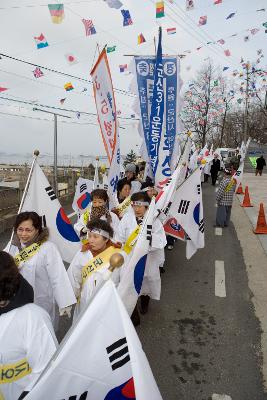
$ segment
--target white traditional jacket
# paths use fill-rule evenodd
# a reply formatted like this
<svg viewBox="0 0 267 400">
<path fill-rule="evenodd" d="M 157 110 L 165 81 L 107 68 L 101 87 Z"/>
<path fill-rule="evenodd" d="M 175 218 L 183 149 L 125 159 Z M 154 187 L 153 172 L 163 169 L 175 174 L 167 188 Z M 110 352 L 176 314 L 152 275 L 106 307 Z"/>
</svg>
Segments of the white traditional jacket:
<svg viewBox="0 0 267 400">
<path fill-rule="evenodd" d="M 46 310 L 50 316 L 55 328 L 57 324 L 56 305 L 61 309 L 76 303 L 76 299 L 70 282 L 64 265 L 57 247 L 51 241 L 46 241 L 41 246 L 39 251 L 30 258 L 19 265 L 19 270 L 22 275 L 30 284 L 33 288 L 34 292 L 34 303 Z M 19 249 L 15 245 L 11 245 L 9 252 L 13 257 L 19 253 Z M 5 252 L 8 248 L 7 245 Z"/>
<path fill-rule="evenodd" d="M 109 266 L 108 265 L 91 274 L 86 281 L 82 285 L 82 271 L 83 267 L 87 265 L 94 257 L 90 250 L 82 252 L 82 251 L 77 252 L 67 271 L 71 284 L 75 294 L 78 301 L 75 307 L 73 321 L 75 321 L 80 313 L 85 309 L 97 286 L 104 280 L 104 276 Z M 119 281 L 119 271 L 116 269 L 112 274 L 111 278 L 117 287 Z"/>
<path fill-rule="evenodd" d="M 163 264 L 165 260 L 164 248 L 166 245 L 166 237 L 164 229 L 162 224 L 157 218 L 152 225 L 152 240 L 150 249 L 148 254 L 142 287 L 141 294 L 145 295 L 149 295 L 152 299 L 159 300 L 161 291 L 161 280 L 160 275 L 159 266 Z M 129 210 L 123 217 L 116 232 L 117 240 L 124 244 L 127 239 L 137 226 L 137 224 L 134 212 Z M 121 273 L 123 274 L 124 269 L 121 266 Z M 127 256 L 130 257 L 131 253 Z M 125 265 L 127 261 L 126 259 Z"/>
<path fill-rule="evenodd" d="M 33 304 L 27 304 L 0 315 L 0 394 L 0 398 L 6 400 L 17 400 L 24 391 L 29 391 L 44 369 L 55 352 L 58 345 L 49 316 L 43 309 Z"/>
</svg>

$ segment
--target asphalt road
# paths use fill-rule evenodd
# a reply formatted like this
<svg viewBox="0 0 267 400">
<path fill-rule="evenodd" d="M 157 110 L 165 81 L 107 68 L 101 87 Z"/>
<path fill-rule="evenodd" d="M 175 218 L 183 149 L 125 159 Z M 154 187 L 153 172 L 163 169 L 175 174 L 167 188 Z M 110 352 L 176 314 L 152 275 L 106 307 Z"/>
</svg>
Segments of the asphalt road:
<svg viewBox="0 0 267 400">
<path fill-rule="evenodd" d="M 267 396 L 264 392 L 261 371 L 260 327 L 253 308 L 248 283 L 246 269 L 234 227 L 231 222 L 230 227 L 224 229 L 221 236 L 216 235 L 213 225 L 216 210 L 214 188 L 209 184 L 204 184 L 203 190 L 206 225 L 206 246 L 189 261 L 185 259 L 184 243 L 178 241 L 172 251 L 166 251 L 166 272 L 162 276 L 162 297 L 160 302 L 152 301 L 147 315 L 142 316 L 141 324 L 137 331 L 164 400 L 267 400 Z M 224 261 L 225 279 L 225 297 L 219 297 L 215 295 L 215 261 Z M 69 321 L 66 317 L 60 319 L 59 340 L 63 337 L 69 326 Z M 5 245 L 9 237 L 9 233 L 0 236 L 0 249 Z M 224 286 L 218 277 L 217 289 L 224 296 Z"/>
<path fill-rule="evenodd" d="M 203 184 L 204 209 L 206 224 L 206 244 L 204 249 L 200 250 L 188 261 L 185 257 L 184 243 L 178 241 L 173 250 L 166 252 L 166 273 L 162 275 L 162 297 L 160 302 L 153 301 L 148 314 L 143 317 L 138 333 L 164 400 L 263 400 L 267 398 L 263 390 L 262 376 L 260 370 L 261 361 L 260 346 L 260 327 L 254 313 L 248 283 L 246 269 L 238 239 L 233 224 L 224 229 L 221 236 L 215 235 L 214 220 L 216 210 L 214 188 L 209 184 Z M 215 297 L 215 260 L 224 261 L 226 297 Z M 226 395 L 220 398 L 215 394 Z"/>
</svg>

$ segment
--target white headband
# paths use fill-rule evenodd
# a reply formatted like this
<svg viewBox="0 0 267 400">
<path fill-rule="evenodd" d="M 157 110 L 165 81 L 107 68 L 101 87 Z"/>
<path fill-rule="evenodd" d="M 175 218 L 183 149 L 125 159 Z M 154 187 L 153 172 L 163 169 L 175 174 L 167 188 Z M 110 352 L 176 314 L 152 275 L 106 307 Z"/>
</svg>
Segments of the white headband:
<svg viewBox="0 0 267 400">
<path fill-rule="evenodd" d="M 104 237 L 108 239 L 110 239 L 110 236 L 108 232 L 101 229 L 96 228 L 92 228 L 92 229 L 87 232 L 90 233 L 95 233 Z"/>
<path fill-rule="evenodd" d="M 149 206 L 149 202 L 143 201 L 132 201 L 132 205 L 141 206 Z"/>
</svg>

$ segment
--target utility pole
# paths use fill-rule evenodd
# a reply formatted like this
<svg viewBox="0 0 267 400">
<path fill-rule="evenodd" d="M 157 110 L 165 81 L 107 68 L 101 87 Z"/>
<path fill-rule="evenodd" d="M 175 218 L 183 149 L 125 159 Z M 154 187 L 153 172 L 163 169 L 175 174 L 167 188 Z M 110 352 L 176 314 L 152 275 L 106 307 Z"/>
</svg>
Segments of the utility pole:
<svg viewBox="0 0 267 400">
<path fill-rule="evenodd" d="M 49 114 L 53 114 L 54 118 L 54 158 L 53 177 L 53 182 L 54 190 L 57 197 L 58 195 L 58 188 L 57 169 L 57 117 L 59 116 L 67 118 L 71 118 L 70 116 L 64 115 L 57 113 L 44 110 L 37 108 L 33 108 L 33 111 L 39 111 L 44 112 Z"/>
<path fill-rule="evenodd" d="M 248 133 L 248 116 L 249 98 L 249 63 L 247 63 L 246 66 L 246 79 L 245 77 L 246 83 L 246 88 L 245 105 L 245 114 L 244 135 L 244 139 L 243 139 L 246 144 Z"/>
</svg>

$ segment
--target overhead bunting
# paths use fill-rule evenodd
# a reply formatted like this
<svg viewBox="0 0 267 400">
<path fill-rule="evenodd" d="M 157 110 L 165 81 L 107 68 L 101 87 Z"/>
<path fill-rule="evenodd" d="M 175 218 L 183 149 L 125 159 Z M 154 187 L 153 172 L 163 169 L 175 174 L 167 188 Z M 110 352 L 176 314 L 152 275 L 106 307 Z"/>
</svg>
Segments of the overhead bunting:
<svg viewBox="0 0 267 400">
<path fill-rule="evenodd" d="M 224 68 L 223 66 L 223 71 L 225 71 L 229 69 L 229 67 L 225 66 Z"/>
<path fill-rule="evenodd" d="M 234 12 L 232 13 L 230 13 L 226 18 L 226 20 L 230 19 L 234 17 L 236 13 Z"/>
<path fill-rule="evenodd" d="M 146 42 L 145 38 L 142 33 L 138 35 L 138 44 L 141 44 Z"/>
<path fill-rule="evenodd" d="M 223 39 L 221 39 L 217 41 L 218 43 L 222 45 L 225 44 L 225 40 Z"/>
<path fill-rule="evenodd" d="M 60 104 L 63 105 L 66 99 L 67 98 L 64 98 L 60 99 Z"/>
<path fill-rule="evenodd" d="M 69 82 L 64 85 L 64 89 L 67 91 L 70 91 L 74 89 L 74 88 L 71 82 Z"/>
<path fill-rule="evenodd" d="M 222 0 L 214 0 L 214 5 L 217 5 L 222 3 Z"/>
<path fill-rule="evenodd" d="M 77 59 L 76 58 L 73 54 L 65 54 L 65 57 L 69 65 L 73 65 L 78 63 Z"/>
<path fill-rule="evenodd" d="M 90 36 L 91 35 L 96 34 L 96 31 L 94 26 L 92 20 L 82 19 L 83 24 L 84 24 L 86 36 Z"/>
<path fill-rule="evenodd" d="M 48 4 L 49 11 L 51 16 L 52 22 L 56 24 L 60 24 L 63 20 L 65 16 L 64 15 L 64 4 Z"/>
<path fill-rule="evenodd" d="M 121 13 L 123 17 L 123 26 L 133 25 L 131 24 L 133 24 L 131 16 L 129 10 L 125 10 L 123 9 L 122 8 Z"/>
<path fill-rule="evenodd" d="M 110 8 L 114 8 L 117 9 L 121 8 L 123 4 L 118 0 L 104 0 Z"/>
<path fill-rule="evenodd" d="M 186 11 L 189 11 L 194 9 L 194 1 L 192 0 L 186 0 Z"/>
<path fill-rule="evenodd" d="M 41 33 L 42 34 L 38 37 L 34 37 L 35 42 L 37 47 L 37 49 L 39 49 L 43 48 L 48 47 L 48 43 L 44 35 Z"/>
<path fill-rule="evenodd" d="M 176 28 L 175 27 L 173 28 L 167 28 L 167 34 L 169 35 L 176 34 Z"/>
<path fill-rule="evenodd" d="M 157 1 L 156 4 L 156 18 L 161 18 L 165 16 L 164 11 L 164 1 Z"/>
<path fill-rule="evenodd" d="M 228 49 L 224 50 L 225 57 L 226 55 L 227 57 L 231 56 L 230 50 Z"/>
<path fill-rule="evenodd" d="M 8 90 L 8 88 L 2 87 L 0 85 L 0 92 L 4 92 L 4 91 Z"/>
<path fill-rule="evenodd" d="M 37 66 L 33 72 L 35 78 L 39 78 L 43 76 L 44 75 L 40 68 L 38 67 Z"/>
<path fill-rule="evenodd" d="M 123 71 L 124 73 L 127 68 L 127 64 L 122 64 L 124 65 L 119 65 L 119 69 L 122 74 Z"/>
<path fill-rule="evenodd" d="M 109 47 L 107 47 L 107 53 L 110 53 L 115 51 L 116 49 L 116 45 Z"/>
<path fill-rule="evenodd" d="M 199 20 L 199 26 L 206 25 L 207 21 L 207 16 L 201 16 Z"/>
</svg>

